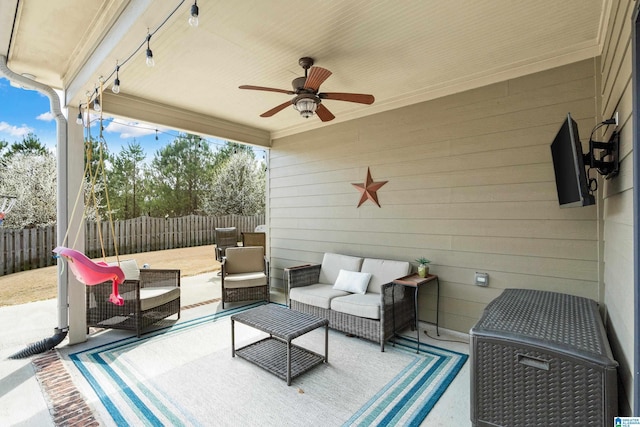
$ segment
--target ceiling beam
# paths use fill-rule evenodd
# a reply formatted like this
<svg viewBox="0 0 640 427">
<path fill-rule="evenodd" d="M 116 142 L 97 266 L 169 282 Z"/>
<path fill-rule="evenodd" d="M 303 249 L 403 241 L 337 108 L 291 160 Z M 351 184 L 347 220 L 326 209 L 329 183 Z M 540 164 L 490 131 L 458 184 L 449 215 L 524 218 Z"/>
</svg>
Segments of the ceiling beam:
<svg viewBox="0 0 640 427">
<path fill-rule="evenodd" d="M 163 104 L 121 93 L 117 95 L 105 90 L 102 95 L 103 110 L 105 114 L 136 120 L 190 133 L 211 136 L 231 141 L 265 147 L 270 147 L 270 131 L 251 127 L 190 111 Z"/>
</svg>

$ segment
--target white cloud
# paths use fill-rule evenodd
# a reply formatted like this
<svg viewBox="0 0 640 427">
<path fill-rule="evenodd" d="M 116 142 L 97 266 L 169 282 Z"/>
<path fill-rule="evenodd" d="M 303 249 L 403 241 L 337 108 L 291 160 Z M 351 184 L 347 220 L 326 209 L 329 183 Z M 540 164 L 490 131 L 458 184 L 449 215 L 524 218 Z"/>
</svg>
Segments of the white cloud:
<svg viewBox="0 0 640 427">
<path fill-rule="evenodd" d="M 49 122 L 54 120 L 55 118 L 54 114 L 51 112 L 47 112 L 39 115 L 35 118 L 38 120 Z"/>
<path fill-rule="evenodd" d="M 27 135 L 28 133 L 33 132 L 33 129 L 25 125 L 22 125 L 19 127 L 9 124 L 3 121 L 4 122 L 0 122 L 0 133 L 8 134 L 13 137 L 22 137 Z"/>
<path fill-rule="evenodd" d="M 118 133 L 122 139 L 132 138 L 150 135 L 154 135 L 156 131 L 164 133 L 165 129 L 152 125 L 144 123 L 132 121 L 127 121 L 116 118 L 111 121 L 105 128 L 105 132 Z"/>
</svg>

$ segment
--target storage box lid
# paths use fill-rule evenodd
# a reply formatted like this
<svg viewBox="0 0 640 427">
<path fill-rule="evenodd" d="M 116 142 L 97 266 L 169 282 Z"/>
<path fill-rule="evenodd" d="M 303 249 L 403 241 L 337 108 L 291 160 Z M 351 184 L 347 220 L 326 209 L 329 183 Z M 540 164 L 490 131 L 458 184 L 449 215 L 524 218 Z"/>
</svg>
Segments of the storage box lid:
<svg viewBox="0 0 640 427">
<path fill-rule="evenodd" d="M 604 328 L 601 321 L 597 303 L 590 299 L 561 293 L 524 289 L 505 289 L 501 296 L 492 301 L 486 308 L 480 320 L 470 331 L 471 336 L 479 336 L 511 340 L 565 353 L 591 360 L 602 365 L 617 366 L 617 362 L 613 359 Z"/>
</svg>

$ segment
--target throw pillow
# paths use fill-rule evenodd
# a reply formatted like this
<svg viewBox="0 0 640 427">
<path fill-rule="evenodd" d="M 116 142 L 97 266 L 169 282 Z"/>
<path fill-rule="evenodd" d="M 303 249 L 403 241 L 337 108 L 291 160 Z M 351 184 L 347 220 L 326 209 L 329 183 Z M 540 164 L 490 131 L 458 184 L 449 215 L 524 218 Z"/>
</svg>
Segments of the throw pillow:
<svg viewBox="0 0 640 427">
<path fill-rule="evenodd" d="M 371 277 L 371 273 L 364 273 L 345 270 L 341 269 L 333 286 L 333 289 L 340 290 L 352 293 L 365 294 Z"/>
</svg>

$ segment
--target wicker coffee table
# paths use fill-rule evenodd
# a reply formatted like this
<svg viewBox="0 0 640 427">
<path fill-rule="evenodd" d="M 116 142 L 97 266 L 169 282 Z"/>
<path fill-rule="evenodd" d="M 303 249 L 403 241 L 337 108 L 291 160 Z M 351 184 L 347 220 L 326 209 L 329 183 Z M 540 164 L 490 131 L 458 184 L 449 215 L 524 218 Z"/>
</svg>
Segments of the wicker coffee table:
<svg viewBox="0 0 640 427">
<path fill-rule="evenodd" d="M 239 356 L 259 366 L 286 381 L 289 386 L 292 379 L 320 364 L 328 361 L 328 320 L 304 313 L 299 312 L 273 304 L 268 304 L 231 316 L 232 357 Z M 292 340 L 322 326 L 325 326 L 325 352 L 324 356 L 296 345 L 292 344 Z M 270 334 L 268 337 L 238 349 L 235 348 L 235 321 Z"/>
</svg>

